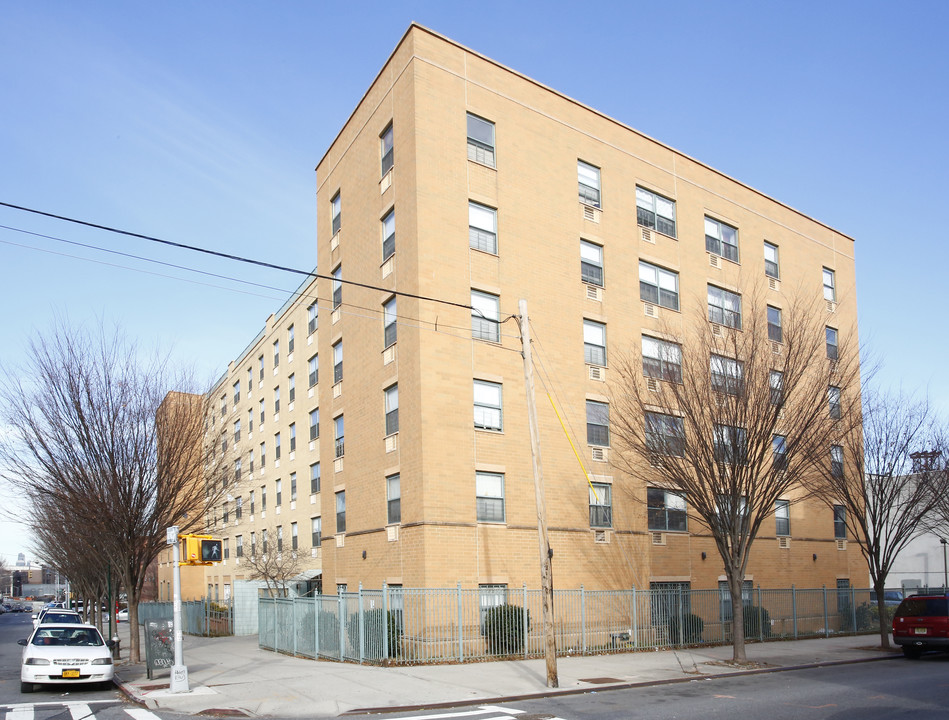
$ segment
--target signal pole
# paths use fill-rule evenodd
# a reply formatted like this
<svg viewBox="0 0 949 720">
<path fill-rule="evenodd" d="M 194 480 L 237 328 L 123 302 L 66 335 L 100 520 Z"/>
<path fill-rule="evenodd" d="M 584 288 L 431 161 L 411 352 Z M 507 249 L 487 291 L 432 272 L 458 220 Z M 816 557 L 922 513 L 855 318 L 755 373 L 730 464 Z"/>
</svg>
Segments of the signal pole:
<svg viewBox="0 0 949 720">
<path fill-rule="evenodd" d="M 183 648 L 182 643 L 183 637 L 181 611 L 180 553 L 178 533 L 178 526 L 172 526 L 166 529 L 166 542 L 172 546 L 173 552 L 173 623 L 174 645 L 174 663 L 172 668 L 169 689 L 171 693 L 182 693 L 189 692 L 188 671 L 183 660 Z"/>
<path fill-rule="evenodd" d="M 537 515 L 541 579 L 542 603 L 546 668 L 546 686 L 554 689 L 559 686 L 556 655 L 556 645 L 553 622 L 553 606 L 552 549 L 550 548 L 546 521 L 546 508 L 541 461 L 539 431 L 534 394 L 533 372 L 527 306 L 527 301 L 522 298 L 519 302 L 519 320 L 525 378 L 533 473 L 534 478 Z"/>
</svg>

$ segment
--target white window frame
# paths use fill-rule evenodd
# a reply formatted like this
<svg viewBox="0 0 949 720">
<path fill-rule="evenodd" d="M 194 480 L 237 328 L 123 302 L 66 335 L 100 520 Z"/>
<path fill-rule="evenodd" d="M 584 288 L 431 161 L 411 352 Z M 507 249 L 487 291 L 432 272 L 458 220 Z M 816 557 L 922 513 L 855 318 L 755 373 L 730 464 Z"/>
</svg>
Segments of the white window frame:
<svg viewBox="0 0 949 720">
<path fill-rule="evenodd" d="M 497 228 L 497 209 L 469 200 L 469 248 L 494 255 L 498 255 Z"/>
<path fill-rule="evenodd" d="M 735 263 L 739 263 L 738 229 L 728 224 L 705 215 L 705 225 L 706 251 Z"/>
<path fill-rule="evenodd" d="M 393 296 L 383 304 L 384 340 L 384 348 L 389 348 L 397 342 L 397 297 Z"/>
<path fill-rule="evenodd" d="M 679 277 L 678 272 L 672 271 L 645 261 L 639 261 L 640 300 L 672 310 L 678 311 L 680 307 L 679 292 Z"/>
<path fill-rule="evenodd" d="M 387 524 L 397 524 L 401 522 L 401 497 L 400 474 L 396 473 L 386 477 L 387 509 Z"/>
<path fill-rule="evenodd" d="M 606 332 L 606 324 L 584 318 L 583 323 L 584 357 L 585 364 L 602 367 L 607 367 Z"/>
<path fill-rule="evenodd" d="M 823 289 L 824 299 L 831 302 L 836 302 L 836 285 L 835 270 L 826 267 L 822 267 Z"/>
<path fill-rule="evenodd" d="M 608 483 L 600 483 L 592 482 L 588 485 L 589 491 L 589 519 L 591 528 L 612 528 L 612 485 Z"/>
<path fill-rule="evenodd" d="M 474 412 L 474 425 L 475 429 L 499 432 L 503 432 L 503 384 L 474 379 L 473 384 Z"/>
<path fill-rule="evenodd" d="M 476 472 L 476 491 L 477 521 L 488 523 L 506 523 L 506 518 L 504 483 L 504 473 Z"/>
<path fill-rule="evenodd" d="M 500 301 L 499 296 L 472 289 L 471 294 L 472 318 L 472 335 L 474 339 L 497 343 L 500 342 Z"/>
<path fill-rule="evenodd" d="M 604 287 L 604 274 L 603 247 L 597 244 L 581 239 L 580 244 L 581 270 L 581 281 L 586 284 L 598 287 Z"/>
<path fill-rule="evenodd" d="M 741 295 L 712 284 L 707 284 L 707 291 L 709 322 L 740 330 L 742 329 L 742 300 Z"/>
<path fill-rule="evenodd" d="M 682 383 L 682 349 L 680 344 L 645 335 L 641 335 L 641 349 L 643 361 L 643 376 L 670 382 Z"/>
<path fill-rule="evenodd" d="M 579 201 L 583 204 L 597 208 L 601 208 L 601 172 L 599 167 L 592 165 L 579 159 L 577 164 L 578 178 L 578 185 Z"/>
<path fill-rule="evenodd" d="M 332 234 L 334 236 L 338 233 L 341 228 L 341 193 L 338 191 L 331 200 Z"/>
<path fill-rule="evenodd" d="M 676 238 L 676 201 L 637 185 L 636 187 L 637 223 L 641 226 L 653 229 L 660 233 L 670 237 Z M 648 214 L 652 215 L 651 222 Z M 660 218 L 666 223 L 660 222 Z"/>
<path fill-rule="evenodd" d="M 382 261 L 384 262 L 394 255 L 395 251 L 395 236 L 396 232 L 395 225 L 395 209 L 393 208 L 381 219 L 382 239 Z"/>
<path fill-rule="evenodd" d="M 766 276 L 771 277 L 776 279 L 780 279 L 779 248 L 772 243 L 764 240 L 764 250 L 765 272 Z"/>
<path fill-rule="evenodd" d="M 380 136 L 381 170 L 381 177 L 384 177 L 394 167 L 394 144 L 393 125 L 391 121 L 387 127 Z"/>
<path fill-rule="evenodd" d="M 385 432 L 386 436 L 392 435 L 399 432 L 399 410 L 398 385 L 397 383 L 384 390 L 385 422 Z"/>
<path fill-rule="evenodd" d="M 469 160 L 494 168 L 496 164 L 496 135 L 494 123 L 471 113 L 466 113 L 467 155 Z"/>
</svg>

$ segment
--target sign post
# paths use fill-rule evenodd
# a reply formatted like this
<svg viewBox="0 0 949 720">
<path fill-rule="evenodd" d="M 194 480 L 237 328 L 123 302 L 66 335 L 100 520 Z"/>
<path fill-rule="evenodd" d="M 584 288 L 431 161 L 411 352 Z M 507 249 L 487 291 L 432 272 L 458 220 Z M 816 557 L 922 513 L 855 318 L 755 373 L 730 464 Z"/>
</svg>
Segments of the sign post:
<svg viewBox="0 0 949 720">
<path fill-rule="evenodd" d="M 172 667 L 169 690 L 174 693 L 180 693 L 189 692 L 188 671 L 183 662 L 181 604 L 180 562 L 180 553 L 178 539 L 178 526 L 167 527 L 166 541 L 173 549 L 173 624 L 174 644 L 174 663 Z"/>
</svg>

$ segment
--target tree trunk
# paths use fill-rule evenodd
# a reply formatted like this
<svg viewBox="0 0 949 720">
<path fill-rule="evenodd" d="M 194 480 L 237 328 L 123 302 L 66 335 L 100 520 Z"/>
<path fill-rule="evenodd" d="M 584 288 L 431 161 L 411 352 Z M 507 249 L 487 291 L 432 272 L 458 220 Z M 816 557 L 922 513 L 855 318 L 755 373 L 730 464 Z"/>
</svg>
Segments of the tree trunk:
<svg viewBox="0 0 949 720">
<path fill-rule="evenodd" d="M 747 662 L 745 647 L 744 616 L 744 610 L 742 592 L 743 577 L 729 575 L 728 584 L 731 597 L 732 611 L 733 663 L 743 663 Z"/>
<path fill-rule="evenodd" d="M 890 649 L 891 645 L 889 640 L 891 629 L 886 610 L 884 584 L 883 580 L 876 580 L 874 583 L 874 589 L 876 593 L 879 618 L 881 649 Z"/>
</svg>

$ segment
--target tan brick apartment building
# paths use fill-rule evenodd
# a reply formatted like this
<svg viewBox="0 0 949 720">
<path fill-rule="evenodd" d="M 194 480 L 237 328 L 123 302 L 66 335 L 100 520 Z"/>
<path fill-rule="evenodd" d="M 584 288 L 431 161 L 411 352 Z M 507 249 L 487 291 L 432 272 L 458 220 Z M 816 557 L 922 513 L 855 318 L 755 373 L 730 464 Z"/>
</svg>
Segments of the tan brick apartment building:
<svg viewBox="0 0 949 720">
<path fill-rule="evenodd" d="M 622 124 L 424 28 L 412 25 L 317 167 L 319 279 L 304 285 L 234 362 L 211 394 L 207 438 L 233 456 L 234 476 L 225 505 L 208 509 L 209 531 L 225 538 L 227 561 L 206 571 L 207 589 L 221 597 L 232 582 L 247 576 L 247 553 L 267 551 L 296 552 L 302 563 L 301 579 L 320 576 L 325 593 L 340 587 L 538 586 L 536 517 L 520 339 L 514 319 L 520 298 L 528 301 L 538 374 L 538 407 L 555 581 L 559 588 L 648 588 L 653 583 L 690 583 L 693 588 L 717 588 L 723 570 L 707 531 L 685 518 L 676 500 L 653 491 L 648 520 L 644 489 L 611 466 L 608 430 L 610 353 L 638 351 L 658 336 L 659 322 L 714 293 L 731 299 L 752 283 L 763 283 L 776 307 L 791 288 L 828 298 L 827 327 L 856 327 L 854 240 Z M 798 503 L 758 537 L 748 579 L 765 587 L 818 587 L 867 576 L 858 548 L 837 536 L 833 512 L 818 503 Z M 592 493 L 546 393 L 553 395 L 584 462 L 601 490 L 591 508 Z"/>
</svg>

